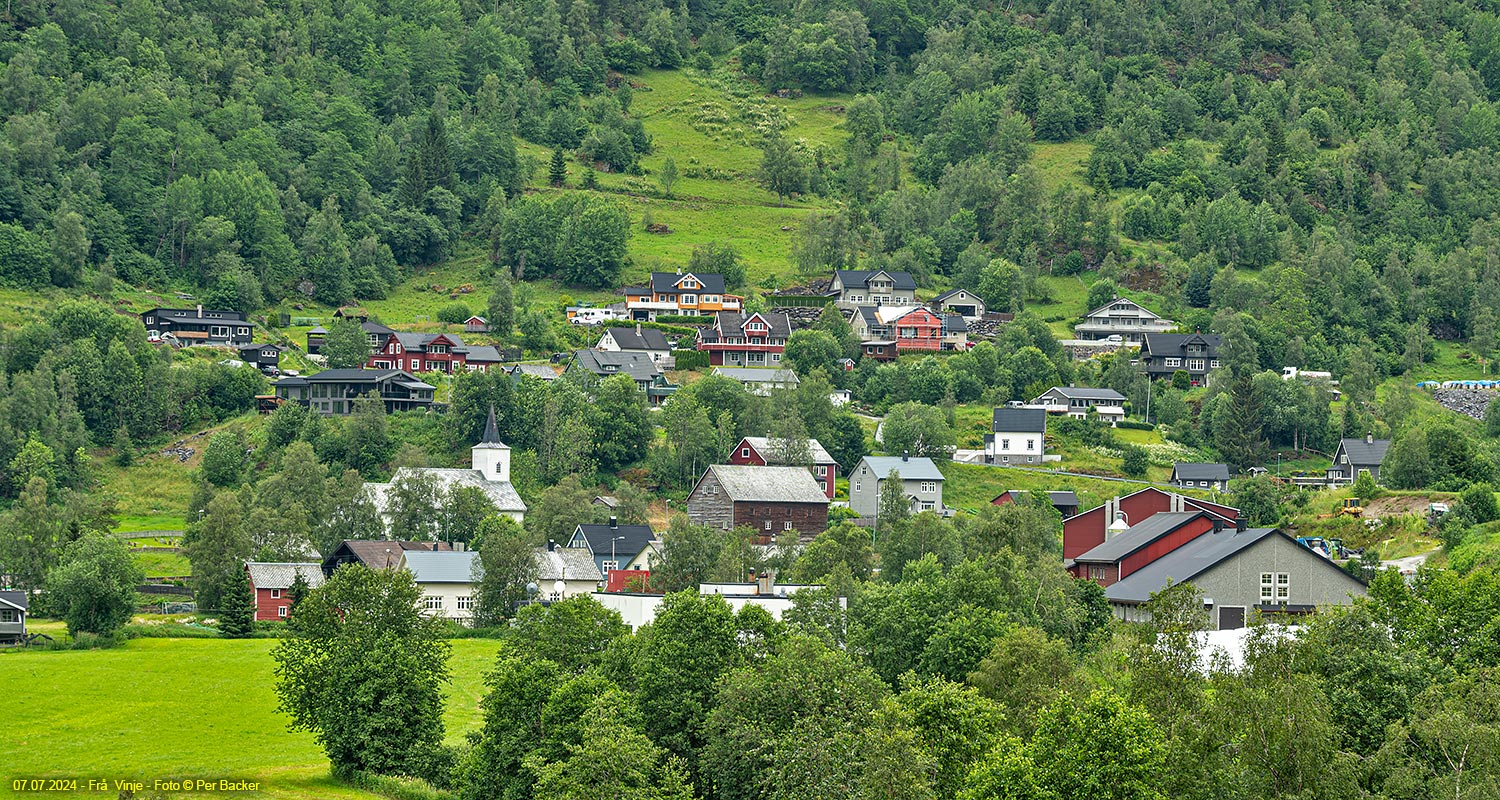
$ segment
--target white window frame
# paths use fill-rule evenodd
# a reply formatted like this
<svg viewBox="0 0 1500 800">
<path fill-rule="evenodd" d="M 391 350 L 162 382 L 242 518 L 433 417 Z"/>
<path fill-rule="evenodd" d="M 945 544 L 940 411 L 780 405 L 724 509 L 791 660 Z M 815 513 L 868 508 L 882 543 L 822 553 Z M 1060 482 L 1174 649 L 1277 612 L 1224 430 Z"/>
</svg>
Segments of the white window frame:
<svg viewBox="0 0 1500 800">
<path fill-rule="evenodd" d="M 1169 357 L 1165 359 L 1165 366 L 1168 368 L 1181 367 L 1182 363 L 1182 359 L 1180 358 Z"/>
<path fill-rule="evenodd" d="M 440 596 L 423 596 L 422 600 L 423 606 L 423 610 L 428 611 L 441 611 L 443 608 L 443 598 Z"/>
<path fill-rule="evenodd" d="M 279 606 L 277 610 L 278 617 L 283 619 L 288 617 L 289 611 L 288 606 Z"/>
<path fill-rule="evenodd" d="M 750 455 L 750 447 L 741 448 L 741 458 L 748 458 Z"/>
<path fill-rule="evenodd" d="M 935 481 L 925 481 L 921 483 L 921 491 L 924 493 L 935 493 L 937 485 Z"/>
<path fill-rule="evenodd" d="M 772 521 L 768 519 L 764 521 L 764 530 L 768 531 L 772 530 Z"/>
<path fill-rule="evenodd" d="M 618 560 L 606 560 L 602 562 L 602 571 L 606 573 L 620 568 Z"/>
<path fill-rule="evenodd" d="M 270 595 L 271 599 L 280 599 L 282 596 L 282 590 L 278 588 L 274 588 L 270 590 Z"/>
<path fill-rule="evenodd" d="M 10 609 L 0 609 L 0 624 L 13 624 L 19 621 L 17 613 L 14 609 Z"/>
<path fill-rule="evenodd" d="M 472 596 L 460 596 L 456 598 L 456 608 L 460 611 L 472 611 L 474 605 Z"/>
<path fill-rule="evenodd" d="M 783 531 L 793 531 L 793 525 L 791 521 L 783 521 Z"/>
</svg>

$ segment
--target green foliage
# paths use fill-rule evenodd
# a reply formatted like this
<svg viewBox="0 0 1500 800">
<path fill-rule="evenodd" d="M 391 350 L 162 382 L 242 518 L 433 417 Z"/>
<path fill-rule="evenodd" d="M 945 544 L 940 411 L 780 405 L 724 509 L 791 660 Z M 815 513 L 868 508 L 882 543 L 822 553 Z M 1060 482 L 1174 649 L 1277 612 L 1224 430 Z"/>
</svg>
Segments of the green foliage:
<svg viewBox="0 0 1500 800">
<path fill-rule="evenodd" d="M 232 487 L 238 484 L 245 464 L 245 449 L 238 433 L 231 431 L 221 431 L 210 437 L 204 450 L 202 466 L 203 478 L 211 484 L 218 487 Z"/>
<path fill-rule="evenodd" d="M 65 548 L 56 566 L 47 572 L 46 588 L 50 602 L 67 623 L 70 635 L 93 634 L 106 636 L 116 633 L 129 620 L 134 608 L 136 588 L 144 580 L 141 570 L 131 558 L 122 540 L 104 532 L 92 531 L 84 534 Z"/>
<path fill-rule="evenodd" d="M 221 598 L 222 609 L 219 614 L 220 629 L 227 638 L 244 638 L 252 633 L 255 611 L 255 600 L 254 591 L 247 574 L 242 580 L 229 582 Z"/>
<path fill-rule="evenodd" d="M 477 627 L 490 627 L 510 617 L 521 602 L 528 599 L 528 586 L 537 584 L 539 567 L 532 539 L 511 519 L 492 516 L 482 520 L 474 531 L 482 573 L 475 595 L 474 621 Z"/>
<path fill-rule="evenodd" d="M 366 772 L 391 775 L 428 775 L 428 764 L 440 748 L 443 732 L 441 687 L 448 679 L 449 644 L 442 640 L 440 622 L 417 611 L 420 591 L 406 571 L 372 570 L 361 565 L 345 565 L 305 598 L 288 624 L 287 635 L 271 653 L 279 668 L 276 689 L 281 709 L 292 717 L 291 727 L 313 733 L 339 775 Z"/>
<path fill-rule="evenodd" d="M 441 322 L 455 325 L 462 324 L 472 315 L 469 307 L 461 301 L 456 301 L 443 306 L 438 310 L 437 319 Z"/>
<path fill-rule="evenodd" d="M 365 364 L 371 353 L 371 346 L 367 337 L 357 320 L 345 317 L 334 319 L 327 327 L 327 334 L 319 353 L 326 358 L 330 368 L 358 368 Z"/>
<path fill-rule="evenodd" d="M 1149 453 L 1142 447 L 1128 445 L 1123 448 L 1122 471 L 1127 475 L 1133 477 L 1144 477 L 1149 466 Z"/>
<path fill-rule="evenodd" d="M 886 417 L 883 430 L 882 445 L 888 454 L 908 454 L 913 457 L 927 457 L 939 461 L 951 459 L 955 438 L 951 428 L 938 408 L 908 401 L 892 407 Z"/>
<path fill-rule="evenodd" d="M 502 262 L 518 266 L 524 263 L 527 276 L 549 275 L 571 284 L 595 288 L 616 286 L 625 263 L 626 242 L 631 228 L 629 215 L 620 201 L 592 194 L 567 193 L 547 195 L 531 195 L 519 199 L 508 208 L 504 220 L 496 229 L 495 251 L 500 254 Z"/>
</svg>

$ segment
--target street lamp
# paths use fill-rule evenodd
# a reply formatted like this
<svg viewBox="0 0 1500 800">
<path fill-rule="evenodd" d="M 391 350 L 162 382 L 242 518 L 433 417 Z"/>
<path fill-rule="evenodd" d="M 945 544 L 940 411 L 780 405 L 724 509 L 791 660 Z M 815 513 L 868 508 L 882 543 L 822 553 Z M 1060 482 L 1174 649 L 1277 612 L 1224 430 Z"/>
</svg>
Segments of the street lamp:
<svg viewBox="0 0 1500 800">
<path fill-rule="evenodd" d="M 623 540 L 625 536 L 617 536 L 612 538 L 611 543 L 611 563 L 615 565 L 612 569 L 618 569 L 618 565 L 616 551 L 616 542 Z"/>
</svg>

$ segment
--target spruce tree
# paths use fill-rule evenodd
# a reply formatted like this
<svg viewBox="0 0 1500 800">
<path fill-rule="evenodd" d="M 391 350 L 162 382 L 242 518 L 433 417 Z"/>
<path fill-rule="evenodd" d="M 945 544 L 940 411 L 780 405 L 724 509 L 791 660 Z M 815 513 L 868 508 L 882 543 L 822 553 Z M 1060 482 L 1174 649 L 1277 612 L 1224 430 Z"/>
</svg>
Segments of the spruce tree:
<svg viewBox="0 0 1500 800">
<path fill-rule="evenodd" d="M 220 603 L 223 607 L 219 611 L 220 629 L 224 636 L 231 638 L 243 638 L 249 636 L 253 629 L 255 608 L 253 591 L 247 576 L 243 576 L 240 580 L 230 582 L 226 588 Z"/>
<path fill-rule="evenodd" d="M 549 183 L 555 187 L 562 187 L 565 185 L 567 172 L 565 158 L 560 148 L 553 151 L 549 168 Z"/>
</svg>

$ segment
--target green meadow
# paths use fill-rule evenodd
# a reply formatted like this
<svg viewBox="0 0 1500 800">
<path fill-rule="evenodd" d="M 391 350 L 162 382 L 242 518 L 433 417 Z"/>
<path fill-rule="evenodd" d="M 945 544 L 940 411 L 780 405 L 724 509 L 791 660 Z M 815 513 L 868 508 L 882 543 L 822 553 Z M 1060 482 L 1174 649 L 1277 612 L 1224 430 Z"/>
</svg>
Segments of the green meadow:
<svg viewBox="0 0 1500 800">
<path fill-rule="evenodd" d="M 276 710 L 271 640 L 135 639 L 115 649 L 83 651 L 0 651 L 0 684 L 11 689 L 0 696 L 0 720 L 7 721 L 8 754 L 0 763 L 0 797 L 19 797 L 11 782 L 21 776 L 145 780 L 185 778 L 209 779 L 232 778 L 257 782 L 262 790 L 239 797 L 304 798 L 364 798 L 373 796 L 331 781 L 326 760 L 310 733 L 287 731 L 286 718 Z M 493 640 L 454 640 L 445 719 L 451 743 L 479 725 L 484 676 L 499 646 Z M 104 794 L 78 793 L 84 797 L 115 797 L 114 791 Z M 214 796 L 171 793 L 171 797 Z"/>
</svg>

